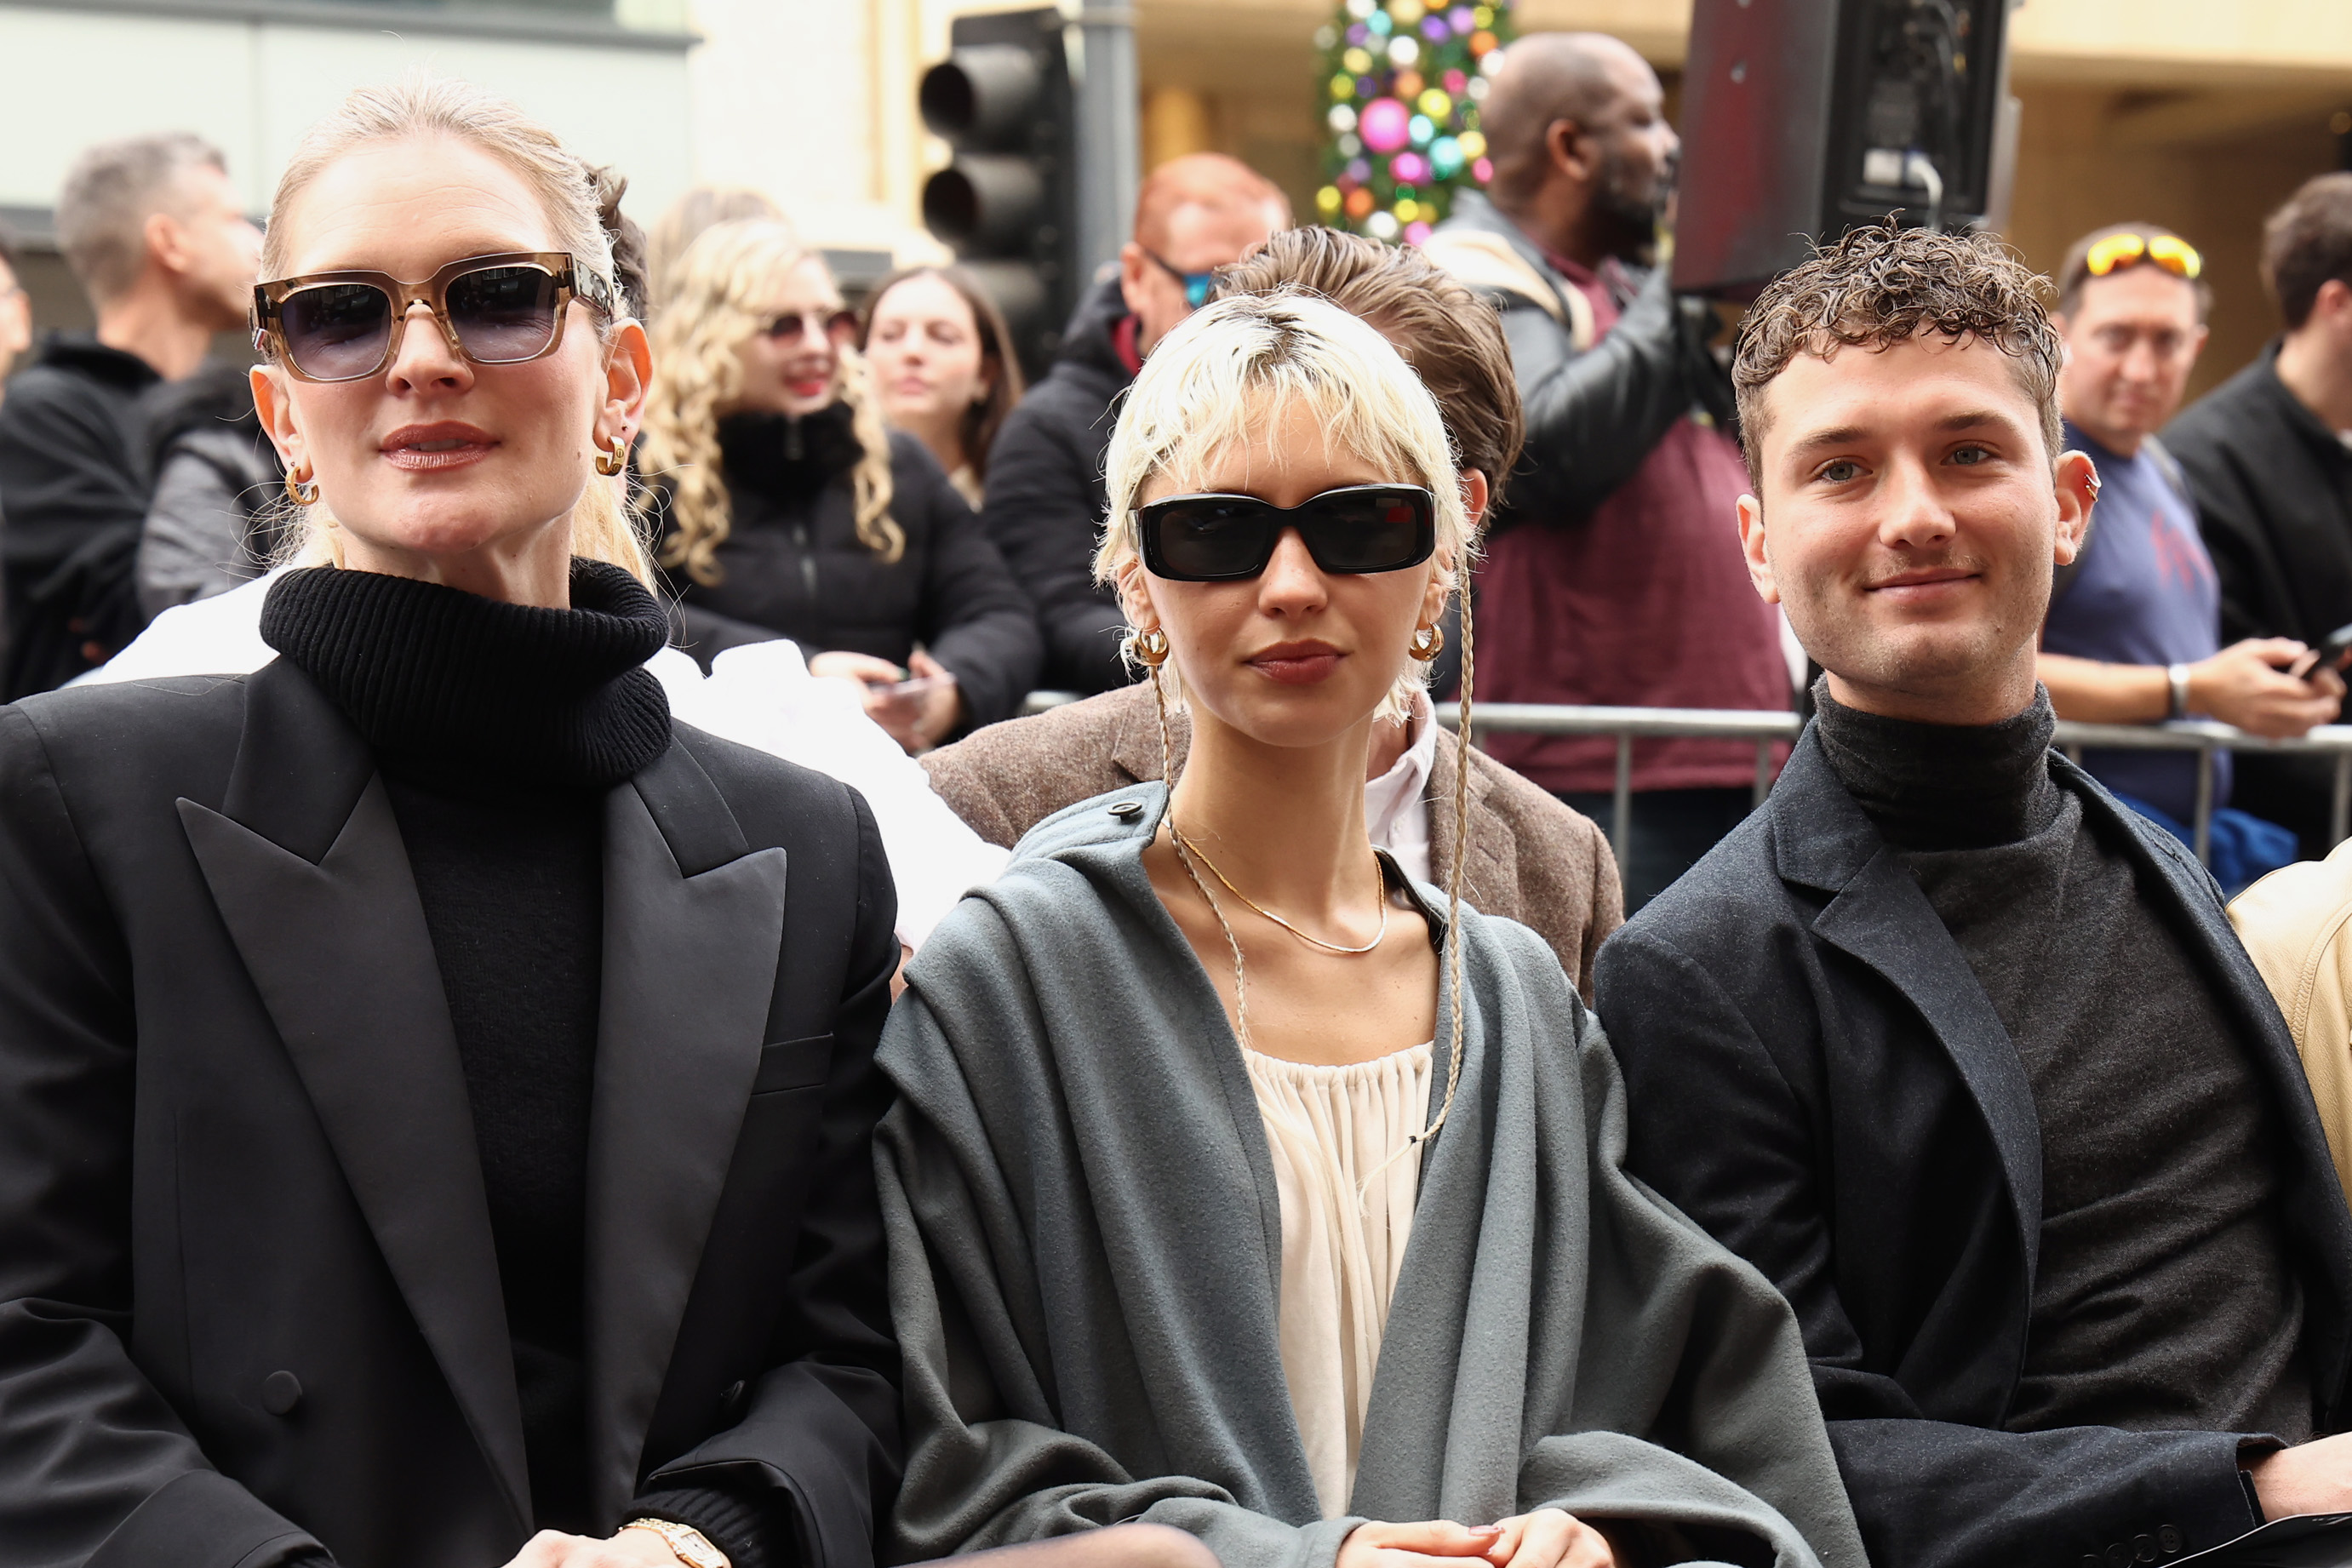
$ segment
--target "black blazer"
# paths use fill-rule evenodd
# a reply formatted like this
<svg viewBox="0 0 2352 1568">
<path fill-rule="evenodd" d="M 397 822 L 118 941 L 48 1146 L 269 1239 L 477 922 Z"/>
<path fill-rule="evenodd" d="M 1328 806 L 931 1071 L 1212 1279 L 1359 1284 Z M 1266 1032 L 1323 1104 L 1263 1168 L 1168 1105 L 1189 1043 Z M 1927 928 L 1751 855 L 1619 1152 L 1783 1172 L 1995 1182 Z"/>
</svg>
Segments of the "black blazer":
<svg viewBox="0 0 2352 1568">
<path fill-rule="evenodd" d="M 2165 447 L 2179 461 L 2198 503 L 2201 531 L 2221 584 L 2221 637 L 2284 637 L 2316 645 L 2352 617 L 2352 451 L 2277 379 L 2275 340 L 2244 368 L 2181 414 L 2165 432 Z"/>
<path fill-rule="evenodd" d="M 2232 1435 L 2074 1428 L 2024 1435 L 2000 1430 L 2022 1368 L 2042 1215 L 2040 1123 L 2012 1039 L 1919 886 L 1839 782 L 1808 731 L 1766 805 L 1604 945 L 1595 963 L 1596 1005 L 1626 1074 L 1631 1109 L 1630 1169 L 1776 1282 L 1797 1311 L 1832 1436 L 1871 1556 L 1880 1568 L 2063 1565 L 2146 1542 L 2158 1560 L 2213 1545 L 2249 1526 Z M 2212 879 L 2172 840 L 2058 757 L 2052 763 L 2101 837 L 2126 847 L 2144 898 L 2181 932 L 2273 1097 L 2283 1140 L 2284 1224 L 2307 1296 L 2305 1349 L 2324 1427 L 2338 1421 L 2352 1295 L 2352 1224 L 2295 1051 L 2270 994 L 2231 929 Z"/>
<path fill-rule="evenodd" d="M 0 1556 L 9 1563 L 236 1568 L 316 1542 L 349 1568 L 488 1568 L 520 1549 L 531 1519 L 520 1415 L 469 1104 L 429 938 L 392 809 L 368 750 L 310 679 L 282 659 L 249 677 L 178 679 L 58 692 L 0 710 Z M 790 1500 L 811 1568 L 870 1568 L 872 1515 L 896 1483 L 897 1354 L 887 1322 L 869 1135 L 889 1096 L 872 1062 L 896 959 L 894 893 L 863 801 L 835 782 L 681 727 L 667 752 L 606 797 L 604 985 L 589 1159 L 586 1265 L 588 1444 L 594 1509 L 609 1527 L 649 1476 Z"/>
</svg>

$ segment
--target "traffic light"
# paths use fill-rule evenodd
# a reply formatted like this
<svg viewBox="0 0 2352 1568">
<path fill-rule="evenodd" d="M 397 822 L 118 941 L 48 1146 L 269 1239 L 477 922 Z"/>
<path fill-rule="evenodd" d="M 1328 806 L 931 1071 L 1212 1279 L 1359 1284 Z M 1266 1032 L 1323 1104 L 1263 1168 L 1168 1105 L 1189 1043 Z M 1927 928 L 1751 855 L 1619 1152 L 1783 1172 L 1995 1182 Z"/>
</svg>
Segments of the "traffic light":
<svg viewBox="0 0 2352 1568">
<path fill-rule="evenodd" d="M 919 88 L 919 109 L 926 126 L 953 147 L 953 162 L 929 177 L 921 194 L 924 222 L 975 273 L 1005 316 L 1023 367 L 1033 380 L 1043 374 L 1058 346 L 1061 330 L 1076 303 L 1077 183 L 1074 144 L 1074 94 L 1065 46 L 1065 16 L 1057 6 L 960 17 L 952 22 L 950 55 L 924 74 Z"/>
<path fill-rule="evenodd" d="M 1768 279 L 1803 259 L 1811 247 L 1895 213 L 1900 222 L 1956 230 L 2000 221 L 2014 164 L 2016 108 L 2007 90 L 2006 25 L 2012 0 L 1695 0 L 1683 87 L 1683 154 L 1673 267 L 1677 289 L 1748 298 Z"/>
</svg>

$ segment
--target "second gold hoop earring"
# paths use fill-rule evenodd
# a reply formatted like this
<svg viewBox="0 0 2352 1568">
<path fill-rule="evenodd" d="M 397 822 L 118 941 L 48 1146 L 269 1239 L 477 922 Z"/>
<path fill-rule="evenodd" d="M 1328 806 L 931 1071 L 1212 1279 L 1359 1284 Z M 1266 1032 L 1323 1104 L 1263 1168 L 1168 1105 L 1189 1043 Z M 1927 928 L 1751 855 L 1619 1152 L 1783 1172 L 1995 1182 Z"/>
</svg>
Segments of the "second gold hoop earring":
<svg viewBox="0 0 2352 1568">
<path fill-rule="evenodd" d="M 603 477 L 614 477 L 623 472 L 627 466 L 628 449 L 626 438 L 617 434 L 612 440 L 608 450 L 598 454 L 593 460 L 594 470 Z"/>
<path fill-rule="evenodd" d="M 289 494 L 296 504 L 307 507 L 318 503 L 320 495 L 320 487 L 314 479 L 308 477 L 308 470 L 290 469 L 287 471 L 285 483 Z"/>
<path fill-rule="evenodd" d="M 1407 649 L 1413 658 L 1424 663 L 1433 660 L 1444 648 L 1444 636 L 1441 627 L 1433 626 L 1416 629 Z"/>
<path fill-rule="evenodd" d="M 1130 639 L 1130 648 L 1135 658 L 1148 668 L 1155 669 L 1164 663 L 1170 654 L 1170 644 L 1164 631 L 1157 626 L 1136 634 Z"/>
</svg>

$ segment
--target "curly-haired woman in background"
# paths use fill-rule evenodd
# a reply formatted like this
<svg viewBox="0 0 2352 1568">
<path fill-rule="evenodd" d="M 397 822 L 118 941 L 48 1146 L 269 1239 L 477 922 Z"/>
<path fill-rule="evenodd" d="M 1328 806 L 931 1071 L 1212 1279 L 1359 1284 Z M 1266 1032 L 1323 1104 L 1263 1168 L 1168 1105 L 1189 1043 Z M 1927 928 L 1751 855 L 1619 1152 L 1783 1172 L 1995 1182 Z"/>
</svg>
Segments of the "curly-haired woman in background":
<svg viewBox="0 0 2352 1568">
<path fill-rule="evenodd" d="M 1037 668 L 1042 647 L 1029 605 L 969 510 L 919 440 L 886 430 L 865 363 L 849 343 L 856 326 L 823 260 L 778 224 L 751 221 L 716 225 L 687 250 L 657 330 L 656 373 L 639 462 L 654 486 L 648 504 L 661 525 L 660 559 L 678 594 L 688 649 L 704 662 L 738 645 L 786 637 L 802 646 L 812 673 L 861 682 L 869 713 L 911 752 L 1014 712 Z"/>
</svg>

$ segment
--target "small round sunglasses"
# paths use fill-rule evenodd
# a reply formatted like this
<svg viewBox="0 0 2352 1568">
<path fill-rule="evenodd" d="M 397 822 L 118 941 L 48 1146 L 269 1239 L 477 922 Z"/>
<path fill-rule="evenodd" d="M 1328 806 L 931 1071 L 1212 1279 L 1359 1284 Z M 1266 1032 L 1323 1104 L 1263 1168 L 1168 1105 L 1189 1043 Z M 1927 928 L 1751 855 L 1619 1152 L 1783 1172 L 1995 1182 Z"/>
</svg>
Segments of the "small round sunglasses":
<svg viewBox="0 0 2352 1568">
<path fill-rule="evenodd" d="M 384 370 L 397 352 L 415 304 L 425 303 L 452 351 L 478 365 L 514 364 L 551 355 L 562 342 L 569 305 L 574 299 L 609 320 L 618 309 L 611 282 L 567 253 L 499 253 L 454 261 L 420 282 L 403 281 L 382 272 L 351 269 L 299 276 L 256 285 L 252 320 L 255 347 L 303 381 L 333 384 L 364 379 Z"/>
<path fill-rule="evenodd" d="M 2109 236 L 2095 243 L 2086 253 L 2085 265 L 2089 277 L 2105 277 L 2145 260 L 2178 277 L 2189 280 L 2199 279 L 2202 268 L 2200 254 L 2186 241 L 2172 234 L 2147 237 L 2126 231 Z"/>
<path fill-rule="evenodd" d="M 1155 576 L 1171 581 L 1213 582 L 1252 579 L 1264 572 L 1285 531 L 1295 527 L 1318 567 L 1331 574 L 1364 574 L 1401 570 L 1429 561 L 1436 542 L 1434 500 L 1428 489 L 1402 485 L 1364 485 L 1328 489 L 1286 510 L 1253 496 L 1214 493 L 1172 496 L 1144 505 L 1136 515 L 1144 566 Z"/>
<path fill-rule="evenodd" d="M 826 338 L 838 346 L 854 340 L 858 323 L 856 314 L 845 308 L 831 310 L 808 310 L 782 313 L 772 318 L 761 329 L 761 334 L 780 343 L 796 341 L 803 336 Z"/>
</svg>

